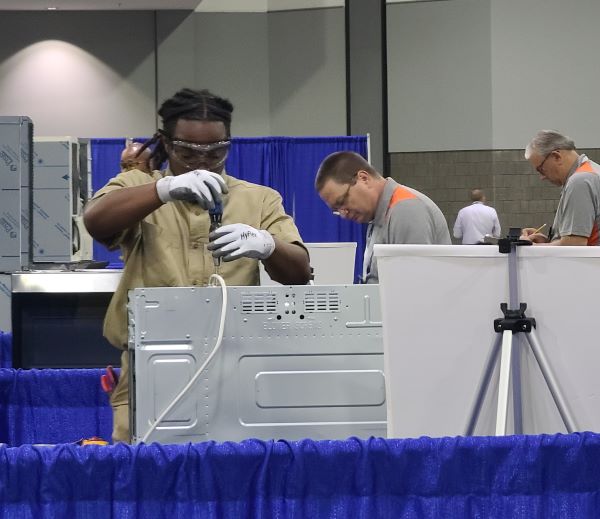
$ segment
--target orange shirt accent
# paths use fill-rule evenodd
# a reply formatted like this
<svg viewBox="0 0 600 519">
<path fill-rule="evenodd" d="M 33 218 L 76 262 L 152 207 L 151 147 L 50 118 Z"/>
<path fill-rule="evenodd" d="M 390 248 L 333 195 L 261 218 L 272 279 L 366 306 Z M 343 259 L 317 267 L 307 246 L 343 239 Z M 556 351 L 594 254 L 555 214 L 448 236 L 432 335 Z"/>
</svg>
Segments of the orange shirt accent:
<svg viewBox="0 0 600 519">
<path fill-rule="evenodd" d="M 597 223 L 594 223 L 591 234 L 587 241 L 588 246 L 594 245 L 598 245 L 600 236 L 599 235 L 599 231 Z M 589 173 L 595 172 L 590 162 L 586 161 L 579 166 L 574 173 L 587 172 L 591 172 Z"/>
<path fill-rule="evenodd" d="M 404 200 L 413 199 L 418 197 L 413 193 L 407 189 L 399 185 L 394 191 L 390 200 L 388 207 L 388 209 L 392 207 L 397 203 Z"/>
<path fill-rule="evenodd" d="M 592 167 L 591 162 L 587 161 L 583 163 L 576 169 L 575 173 L 584 172 L 594 172 L 594 170 Z"/>
<path fill-rule="evenodd" d="M 595 222 L 593 226 L 591 234 L 589 238 L 588 237 L 587 245 L 598 245 L 599 241 L 599 231 L 597 223 Z"/>
</svg>

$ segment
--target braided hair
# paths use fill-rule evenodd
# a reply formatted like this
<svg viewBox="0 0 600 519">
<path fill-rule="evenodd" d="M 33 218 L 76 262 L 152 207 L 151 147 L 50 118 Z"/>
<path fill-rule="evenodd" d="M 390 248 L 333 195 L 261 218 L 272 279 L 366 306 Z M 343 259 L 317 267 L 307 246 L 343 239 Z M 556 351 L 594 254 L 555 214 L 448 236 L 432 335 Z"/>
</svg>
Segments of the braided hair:
<svg viewBox="0 0 600 519">
<path fill-rule="evenodd" d="M 158 169 L 167 160 L 168 155 L 161 138 L 162 135 L 172 138 L 178 119 L 222 122 L 225 126 L 228 138 L 230 134 L 231 118 L 233 110 L 233 105 L 228 99 L 222 98 L 205 89 L 199 91 L 185 88 L 180 90 L 172 97 L 163 102 L 158 112 L 162 120 L 163 129 L 159 129 L 143 147 L 138 154 L 151 145 L 156 144 L 150 159 L 151 170 Z"/>
</svg>

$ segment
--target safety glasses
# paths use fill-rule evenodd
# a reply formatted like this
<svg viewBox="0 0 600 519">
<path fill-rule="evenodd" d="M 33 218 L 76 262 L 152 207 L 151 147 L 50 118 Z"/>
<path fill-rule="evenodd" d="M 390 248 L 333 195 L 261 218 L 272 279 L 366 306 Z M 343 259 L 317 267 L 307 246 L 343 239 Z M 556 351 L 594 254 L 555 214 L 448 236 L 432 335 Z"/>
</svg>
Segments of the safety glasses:
<svg viewBox="0 0 600 519">
<path fill-rule="evenodd" d="M 200 144 L 178 140 L 170 140 L 171 156 L 188 168 L 197 169 L 206 169 L 210 170 L 219 168 L 223 165 L 227 157 L 231 142 L 228 140 L 205 144 Z"/>
</svg>

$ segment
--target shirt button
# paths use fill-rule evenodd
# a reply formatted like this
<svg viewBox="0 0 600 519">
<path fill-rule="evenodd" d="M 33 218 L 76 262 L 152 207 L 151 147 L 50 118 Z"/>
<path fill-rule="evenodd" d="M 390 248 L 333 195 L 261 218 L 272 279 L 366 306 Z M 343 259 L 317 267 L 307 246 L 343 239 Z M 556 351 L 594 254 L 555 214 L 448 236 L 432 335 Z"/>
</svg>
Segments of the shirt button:
<svg viewBox="0 0 600 519">
<path fill-rule="evenodd" d="M 199 245 L 198 243 L 193 243 L 192 246 L 193 249 L 198 249 Z"/>
</svg>

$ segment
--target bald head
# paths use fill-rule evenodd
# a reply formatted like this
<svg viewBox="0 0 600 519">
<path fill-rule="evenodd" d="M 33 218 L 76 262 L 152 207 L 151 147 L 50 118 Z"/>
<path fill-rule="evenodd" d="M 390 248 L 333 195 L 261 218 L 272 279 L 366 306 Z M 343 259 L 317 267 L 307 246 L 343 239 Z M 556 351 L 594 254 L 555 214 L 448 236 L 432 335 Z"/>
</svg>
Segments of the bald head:
<svg viewBox="0 0 600 519">
<path fill-rule="evenodd" d="M 132 142 L 127 145 L 121 154 L 120 163 L 122 171 L 125 171 L 133 169 L 138 169 L 143 171 L 150 172 L 149 160 L 151 155 L 151 150 L 148 148 L 143 149 L 143 144 L 136 142 Z"/>
<path fill-rule="evenodd" d="M 362 156 L 357 153 L 348 151 L 341 151 L 330 154 L 322 162 L 315 177 L 315 188 L 319 193 L 327 182 L 331 180 L 339 184 L 352 184 L 358 171 L 365 171 L 375 177 L 382 177 Z"/>
<path fill-rule="evenodd" d="M 474 202 L 484 202 L 487 200 L 483 191 L 479 189 L 475 189 L 471 191 L 471 200 Z"/>
</svg>

